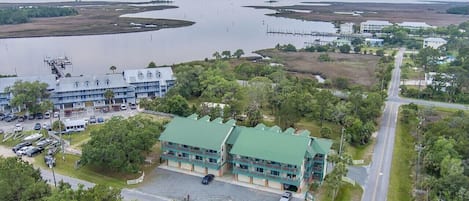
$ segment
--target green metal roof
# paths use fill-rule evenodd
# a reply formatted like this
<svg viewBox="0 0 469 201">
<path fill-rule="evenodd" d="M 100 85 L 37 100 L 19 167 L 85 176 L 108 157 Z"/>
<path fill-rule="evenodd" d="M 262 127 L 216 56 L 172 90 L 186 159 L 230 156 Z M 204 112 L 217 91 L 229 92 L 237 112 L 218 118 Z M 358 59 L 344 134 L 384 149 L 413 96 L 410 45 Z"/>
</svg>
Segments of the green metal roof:
<svg viewBox="0 0 469 201">
<path fill-rule="evenodd" d="M 171 122 L 166 125 L 166 128 L 159 138 L 160 141 L 164 141 L 207 149 L 215 150 L 219 151 L 224 140 L 230 133 L 234 125 L 226 124 L 222 124 L 215 122 L 211 122 L 207 121 L 207 116 L 198 120 L 190 119 L 191 118 L 174 117 Z"/>
<path fill-rule="evenodd" d="M 312 137 L 314 140 L 312 144 L 311 145 L 314 150 L 319 153 L 324 154 L 328 154 L 330 150 L 333 143 L 331 140 L 326 139 L 322 138 Z"/>
<path fill-rule="evenodd" d="M 268 130 L 262 130 L 254 128 L 241 128 L 240 132 L 230 152 L 232 154 L 250 157 L 299 166 L 301 165 L 305 157 L 310 139 L 309 137 L 273 132 Z"/>
</svg>

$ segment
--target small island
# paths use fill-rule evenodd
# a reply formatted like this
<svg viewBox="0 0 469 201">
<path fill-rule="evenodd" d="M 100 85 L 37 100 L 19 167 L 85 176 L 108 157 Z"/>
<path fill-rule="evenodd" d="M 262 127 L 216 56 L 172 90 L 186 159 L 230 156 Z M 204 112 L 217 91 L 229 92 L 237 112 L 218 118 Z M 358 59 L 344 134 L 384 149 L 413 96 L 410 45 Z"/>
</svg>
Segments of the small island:
<svg viewBox="0 0 469 201">
<path fill-rule="evenodd" d="M 113 2 L 61 2 L 59 3 L 0 3 L 0 19 L 3 13 L 10 14 L 15 13 L 14 17 L 5 17 L 3 23 L 0 23 L 0 38 L 42 37 L 51 36 L 94 35 L 124 33 L 134 32 L 151 31 L 167 28 L 173 28 L 193 25 L 195 22 L 180 20 L 121 17 L 121 15 L 156 10 L 173 9 L 178 7 L 166 4 L 146 6 L 141 3 Z"/>
</svg>

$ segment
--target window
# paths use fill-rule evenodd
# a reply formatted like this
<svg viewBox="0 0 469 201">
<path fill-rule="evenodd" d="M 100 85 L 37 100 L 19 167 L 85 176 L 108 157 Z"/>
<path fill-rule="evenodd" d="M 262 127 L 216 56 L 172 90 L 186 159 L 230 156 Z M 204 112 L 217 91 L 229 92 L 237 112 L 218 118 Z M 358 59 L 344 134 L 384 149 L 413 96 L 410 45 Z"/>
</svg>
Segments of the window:
<svg viewBox="0 0 469 201">
<path fill-rule="evenodd" d="M 96 80 L 96 84 L 98 87 L 99 83 L 99 80 Z"/>
<path fill-rule="evenodd" d="M 204 159 L 200 156 L 196 155 L 195 158 L 197 160 L 202 160 Z"/>
<path fill-rule="evenodd" d="M 257 172 L 263 173 L 264 172 L 263 168 L 261 168 L 257 167 L 256 169 L 256 173 Z"/>
<path fill-rule="evenodd" d="M 240 169 L 244 169 L 246 170 L 249 168 L 247 167 L 249 166 L 245 165 L 240 164 L 239 168 L 240 166 Z"/>
<path fill-rule="evenodd" d="M 217 160 L 213 158 L 209 158 L 209 162 L 212 163 L 217 163 Z"/>
<path fill-rule="evenodd" d="M 188 148 L 188 146 L 187 145 L 183 145 L 184 148 Z"/>
<path fill-rule="evenodd" d="M 186 153 L 182 153 L 182 157 L 187 158 L 189 157 L 189 154 Z"/>
<path fill-rule="evenodd" d="M 271 170 L 271 175 L 279 176 L 279 171 Z"/>
</svg>

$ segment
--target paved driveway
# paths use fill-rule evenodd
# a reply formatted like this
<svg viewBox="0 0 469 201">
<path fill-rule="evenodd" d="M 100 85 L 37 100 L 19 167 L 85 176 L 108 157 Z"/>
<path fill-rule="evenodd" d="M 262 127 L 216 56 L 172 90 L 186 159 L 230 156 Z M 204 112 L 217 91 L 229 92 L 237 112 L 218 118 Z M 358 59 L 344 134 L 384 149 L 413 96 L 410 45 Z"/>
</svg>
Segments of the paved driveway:
<svg viewBox="0 0 469 201">
<path fill-rule="evenodd" d="M 200 177 L 193 176 L 162 169 L 157 167 L 152 174 L 145 178 L 144 184 L 136 189 L 142 192 L 159 195 L 173 199 L 182 200 L 189 195 L 191 201 L 279 201 L 280 195 L 231 184 L 218 181 L 214 181 L 207 185 L 202 185 Z M 298 199 L 292 199 L 295 201 L 301 201 Z"/>
</svg>

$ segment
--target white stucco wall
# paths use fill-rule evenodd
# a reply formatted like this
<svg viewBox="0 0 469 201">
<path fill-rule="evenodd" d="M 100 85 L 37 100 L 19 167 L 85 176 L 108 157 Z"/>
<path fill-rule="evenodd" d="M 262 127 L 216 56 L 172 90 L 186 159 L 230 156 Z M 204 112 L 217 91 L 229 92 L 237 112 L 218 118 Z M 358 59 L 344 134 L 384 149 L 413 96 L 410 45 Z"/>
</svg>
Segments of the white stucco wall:
<svg viewBox="0 0 469 201">
<path fill-rule="evenodd" d="M 208 174 L 212 174 L 216 176 L 222 176 L 220 175 L 218 170 L 208 168 Z"/>
<path fill-rule="evenodd" d="M 168 166 L 173 167 L 178 167 L 179 165 L 179 163 L 175 161 L 169 160 L 168 161 Z"/>
<path fill-rule="evenodd" d="M 269 180 L 268 182 L 268 186 L 271 188 L 278 189 L 278 190 L 282 190 L 282 184 L 279 182 Z"/>
<path fill-rule="evenodd" d="M 243 175 L 238 174 L 238 181 L 248 183 L 250 183 L 250 177 Z"/>
<path fill-rule="evenodd" d="M 201 167 L 201 166 L 194 165 L 194 171 L 199 173 L 206 174 L 205 167 Z"/>
<path fill-rule="evenodd" d="M 265 186 L 265 183 L 266 179 L 257 178 L 253 177 L 253 183 L 257 185 Z"/>
<path fill-rule="evenodd" d="M 192 170 L 192 164 L 188 163 L 185 163 L 181 162 L 181 169 L 191 170 L 190 171 Z"/>
</svg>

